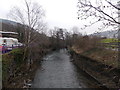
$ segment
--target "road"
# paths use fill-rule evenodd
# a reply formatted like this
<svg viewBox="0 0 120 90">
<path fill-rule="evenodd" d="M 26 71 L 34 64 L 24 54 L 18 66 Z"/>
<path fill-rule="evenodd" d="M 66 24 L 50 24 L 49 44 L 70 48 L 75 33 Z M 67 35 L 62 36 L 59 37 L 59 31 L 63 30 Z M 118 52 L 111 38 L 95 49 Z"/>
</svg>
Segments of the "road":
<svg viewBox="0 0 120 90">
<path fill-rule="evenodd" d="M 34 80 L 32 87 L 35 88 L 83 88 L 98 87 L 96 82 L 90 77 L 85 73 L 76 67 L 71 60 L 69 55 L 65 49 L 62 49 L 58 51 L 54 51 L 53 53 L 49 54 L 44 57 L 40 68 L 37 70 Z"/>
</svg>

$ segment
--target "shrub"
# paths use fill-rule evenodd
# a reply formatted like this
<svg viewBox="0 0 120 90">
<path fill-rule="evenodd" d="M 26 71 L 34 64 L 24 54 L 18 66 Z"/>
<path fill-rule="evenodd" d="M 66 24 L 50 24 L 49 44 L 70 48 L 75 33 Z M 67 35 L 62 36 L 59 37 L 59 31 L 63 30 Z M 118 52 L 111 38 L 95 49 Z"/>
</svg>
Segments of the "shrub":
<svg viewBox="0 0 120 90">
<path fill-rule="evenodd" d="M 23 62 L 23 60 L 24 50 L 20 48 L 17 48 L 10 52 L 10 55 L 14 57 L 13 58 L 16 64 L 19 65 Z"/>
</svg>

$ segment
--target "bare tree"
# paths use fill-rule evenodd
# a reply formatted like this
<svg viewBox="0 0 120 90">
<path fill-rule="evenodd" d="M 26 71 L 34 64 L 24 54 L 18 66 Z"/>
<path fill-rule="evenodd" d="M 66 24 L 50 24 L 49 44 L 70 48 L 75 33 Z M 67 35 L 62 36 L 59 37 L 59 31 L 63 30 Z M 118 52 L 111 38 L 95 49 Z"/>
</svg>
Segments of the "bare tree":
<svg viewBox="0 0 120 90">
<path fill-rule="evenodd" d="M 102 30 L 102 29 L 110 27 L 115 29 L 118 30 L 118 34 L 117 32 L 118 37 L 118 41 L 120 40 L 119 35 L 120 37 L 120 26 L 119 28 L 120 24 L 120 20 L 119 22 L 120 14 L 120 1 L 118 0 L 78 0 L 78 19 L 85 20 L 89 20 L 89 24 L 84 26 L 86 27 L 90 26 L 98 22 L 101 22 L 102 23 L 101 27 L 97 28 L 101 30 Z M 120 42 L 118 42 L 118 50 L 119 48 L 118 52 L 120 49 Z M 120 52 L 117 53 L 119 53 L 118 56 L 120 55 Z M 118 64 L 120 61 L 120 60 L 117 61 L 119 61 Z M 119 66 L 120 68 L 120 65 Z"/>
<path fill-rule="evenodd" d="M 34 32 L 40 32 L 38 31 L 43 30 L 44 26 L 42 18 L 44 17 L 42 16 L 46 16 L 45 15 L 44 11 L 40 5 L 34 2 L 29 1 L 25 0 L 24 1 L 24 6 L 26 7 L 22 8 L 16 7 L 12 8 L 9 14 L 8 14 L 10 18 L 14 19 L 15 21 L 19 22 L 23 25 L 25 30 L 24 29 L 25 37 L 25 42 L 24 42 L 26 47 L 25 50 L 24 58 L 25 60 L 25 56 L 28 54 L 26 54 L 27 50 L 29 51 L 28 58 L 28 64 L 29 64 L 33 61 L 30 59 L 31 53 L 31 49 L 30 47 L 33 42 L 37 37 L 38 39 L 37 35 L 38 34 Z"/>
<path fill-rule="evenodd" d="M 102 24 L 102 26 L 98 29 L 102 29 L 112 25 L 113 26 L 111 27 L 116 26 L 114 27 L 118 29 L 118 25 L 120 25 L 120 21 L 119 23 L 118 18 L 120 18 L 119 14 L 118 16 L 118 12 L 120 9 L 120 7 L 117 0 L 78 0 L 78 9 L 79 7 L 78 12 L 78 20 L 79 18 L 83 20 L 84 19 L 86 20 L 87 19 L 89 20 L 89 24 L 87 25 L 85 25 L 85 27 L 90 26 L 98 22 L 101 22 Z"/>
<path fill-rule="evenodd" d="M 118 67 L 120 70 L 120 41 L 119 43 L 120 39 L 120 1 L 118 0 L 78 0 L 78 19 L 85 20 L 89 20 L 89 24 L 87 26 L 86 24 L 84 28 L 92 25 L 98 22 L 101 22 L 102 24 L 102 26 L 98 28 L 101 30 L 105 28 L 111 27 L 119 31 L 118 32 L 117 34 L 118 36 L 118 55 L 117 53 L 118 59 Z M 118 79 L 119 83 L 118 81 L 118 86 L 120 83 L 120 79 Z"/>
</svg>

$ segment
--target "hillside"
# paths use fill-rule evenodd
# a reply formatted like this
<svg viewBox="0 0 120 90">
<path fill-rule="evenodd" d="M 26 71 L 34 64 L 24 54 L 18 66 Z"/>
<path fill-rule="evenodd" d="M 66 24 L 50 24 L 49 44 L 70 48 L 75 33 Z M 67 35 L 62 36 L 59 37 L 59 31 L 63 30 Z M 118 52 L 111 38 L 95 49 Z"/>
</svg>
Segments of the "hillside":
<svg viewBox="0 0 120 90">
<path fill-rule="evenodd" d="M 17 22 L 12 21 L 10 20 L 4 19 L 0 19 L 0 23 L 10 24 L 16 26 L 17 26 Z"/>
<path fill-rule="evenodd" d="M 110 30 L 112 31 L 108 31 L 100 32 L 92 34 L 92 35 L 97 36 L 110 38 L 117 38 L 118 36 L 118 30 Z"/>
</svg>

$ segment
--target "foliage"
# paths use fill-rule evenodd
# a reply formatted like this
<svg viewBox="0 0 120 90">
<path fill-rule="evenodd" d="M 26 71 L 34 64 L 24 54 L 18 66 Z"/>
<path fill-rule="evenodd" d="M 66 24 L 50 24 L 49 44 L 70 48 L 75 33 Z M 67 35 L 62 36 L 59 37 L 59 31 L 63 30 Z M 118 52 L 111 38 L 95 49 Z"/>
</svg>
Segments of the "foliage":
<svg viewBox="0 0 120 90">
<path fill-rule="evenodd" d="M 9 67 L 13 59 L 13 56 L 12 56 L 7 53 L 7 54 L 2 55 L 2 73 L 3 77 L 2 75 L 2 80 L 5 81 L 8 79 L 9 75 L 8 72 L 9 74 Z"/>
<path fill-rule="evenodd" d="M 9 78 L 12 72 L 12 75 L 14 71 L 12 71 L 18 67 L 20 67 L 21 64 L 25 62 L 22 61 L 23 54 L 23 50 L 21 48 L 17 48 L 12 51 L 8 53 L 2 55 L 2 70 L 4 85 L 6 83 Z"/>
<path fill-rule="evenodd" d="M 117 44 L 118 40 L 119 39 L 111 38 L 106 38 L 108 39 L 103 39 L 102 38 L 101 43 L 115 43 L 116 42 Z"/>
<path fill-rule="evenodd" d="M 17 49 L 13 49 L 10 53 L 10 55 L 14 57 L 13 60 L 14 58 L 15 63 L 19 65 L 20 64 L 23 62 L 23 56 L 24 52 L 23 49 L 19 48 L 15 48 Z"/>
</svg>

